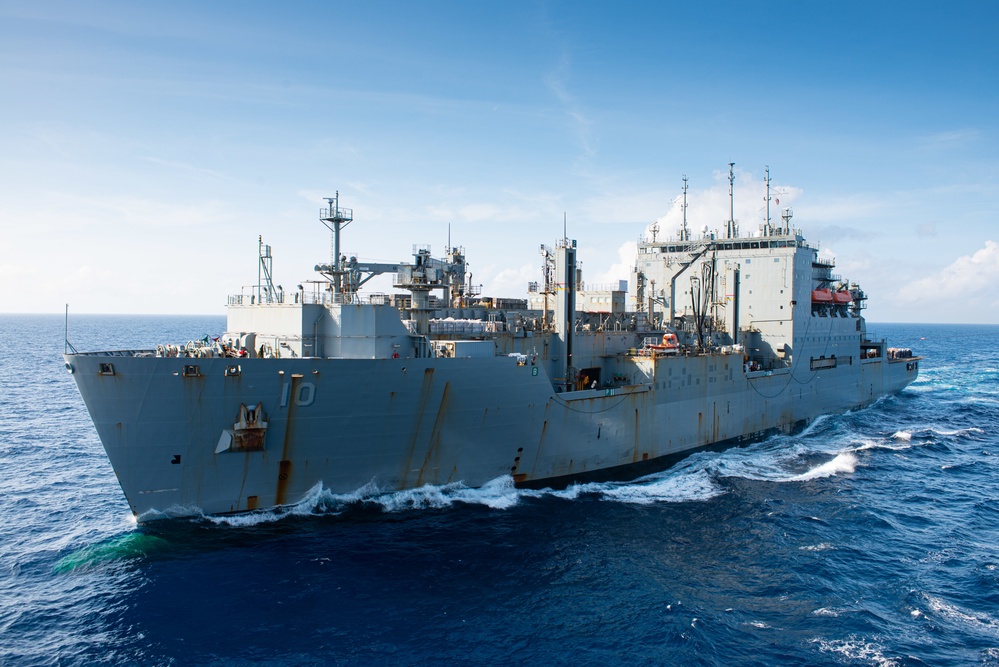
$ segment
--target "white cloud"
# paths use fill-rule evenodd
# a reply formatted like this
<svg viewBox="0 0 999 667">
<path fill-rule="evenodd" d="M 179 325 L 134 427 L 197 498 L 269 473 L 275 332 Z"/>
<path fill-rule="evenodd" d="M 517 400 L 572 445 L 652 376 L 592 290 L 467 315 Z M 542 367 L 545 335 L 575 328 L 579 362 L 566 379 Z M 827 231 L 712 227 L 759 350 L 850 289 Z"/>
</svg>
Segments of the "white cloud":
<svg viewBox="0 0 999 667">
<path fill-rule="evenodd" d="M 616 287 L 619 280 L 629 280 L 637 252 L 637 242 L 629 241 L 620 245 L 617 252 L 618 260 L 605 270 L 588 277 L 584 272 L 584 281 L 591 285 L 603 285 L 610 284 Z"/>
<path fill-rule="evenodd" d="M 540 260 L 537 266 L 527 265 L 503 269 L 496 271 L 494 266 L 486 267 L 482 276 L 473 276 L 473 282 L 477 284 L 484 284 L 483 296 L 513 297 L 522 298 L 526 296 L 528 283 L 532 281 L 540 281 Z"/>
<path fill-rule="evenodd" d="M 937 272 L 920 279 L 900 289 L 899 298 L 908 303 L 925 306 L 930 304 L 950 321 L 994 321 L 999 304 L 996 287 L 999 282 L 999 243 L 987 239 L 983 248 L 970 255 L 961 256 L 949 265 Z"/>
<path fill-rule="evenodd" d="M 845 282 L 860 280 L 883 264 L 883 260 L 879 260 L 866 251 L 852 252 L 847 255 L 842 254 L 832 247 L 825 247 L 820 250 L 819 256 L 836 260 L 836 269 L 834 273 L 841 274 Z"/>
<path fill-rule="evenodd" d="M 239 291 L 239 285 L 255 275 L 255 233 L 229 226 L 236 218 L 234 212 L 217 201 L 177 203 L 132 196 L 88 196 L 56 193 L 32 209 L 23 206 L 12 206 L 9 215 L 20 222 L 5 237 L 18 254 L 0 267 L 0 278 L 17 286 L 3 308 L 12 312 L 57 312 L 68 302 L 75 312 L 218 312 L 228 291 Z"/>
</svg>

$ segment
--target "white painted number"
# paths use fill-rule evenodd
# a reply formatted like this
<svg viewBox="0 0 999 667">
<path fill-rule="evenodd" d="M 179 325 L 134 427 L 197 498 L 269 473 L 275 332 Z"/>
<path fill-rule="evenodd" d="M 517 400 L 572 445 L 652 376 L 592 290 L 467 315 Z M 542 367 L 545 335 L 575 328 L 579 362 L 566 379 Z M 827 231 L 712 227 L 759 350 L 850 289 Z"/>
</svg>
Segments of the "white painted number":
<svg viewBox="0 0 999 667">
<path fill-rule="evenodd" d="M 303 382 L 298 385 L 297 391 L 295 397 L 295 404 L 303 407 L 312 405 L 315 398 L 315 387 L 313 383 L 309 382 Z M 284 383 L 282 390 L 280 407 L 287 407 L 289 402 L 290 384 Z"/>
<path fill-rule="evenodd" d="M 298 390 L 296 398 L 296 403 L 300 406 L 308 406 L 313 403 L 315 396 L 315 388 L 313 383 L 306 382 L 300 384 Z"/>
</svg>

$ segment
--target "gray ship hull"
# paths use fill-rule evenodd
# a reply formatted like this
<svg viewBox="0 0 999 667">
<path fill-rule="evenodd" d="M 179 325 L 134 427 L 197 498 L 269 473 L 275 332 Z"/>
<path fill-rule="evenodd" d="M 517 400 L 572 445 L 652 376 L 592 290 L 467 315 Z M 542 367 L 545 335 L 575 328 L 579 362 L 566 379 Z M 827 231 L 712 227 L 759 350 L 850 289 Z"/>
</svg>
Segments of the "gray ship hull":
<svg viewBox="0 0 999 667">
<path fill-rule="evenodd" d="M 814 370 L 807 363 L 771 371 L 747 372 L 739 355 L 665 356 L 636 360 L 649 382 L 558 394 L 544 366 L 517 362 L 516 357 L 385 359 L 197 359 L 153 357 L 151 353 L 118 352 L 65 355 L 130 507 L 140 521 L 166 516 L 239 512 L 297 503 L 319 485 L 333 493 L 386 492 L 457 482 L 474 487 L 506 475 L 522 486 L 563 485 L 573 479 L 628 476 L 660 467 L 698 448 L 756 438 L 775 429 L 788 431 L 819 416 L 865 406 L 908 385 L 918 375 L 918 360 L 860 359 L 828 369 Z"/>
</svg>

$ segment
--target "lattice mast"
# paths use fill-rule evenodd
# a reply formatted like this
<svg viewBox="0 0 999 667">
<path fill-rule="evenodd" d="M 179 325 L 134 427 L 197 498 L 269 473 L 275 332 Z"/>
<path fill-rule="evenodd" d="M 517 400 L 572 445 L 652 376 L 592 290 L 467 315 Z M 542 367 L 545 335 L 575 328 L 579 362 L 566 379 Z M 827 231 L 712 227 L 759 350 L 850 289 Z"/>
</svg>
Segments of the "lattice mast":
<svg viewBox="0 0 999 667">
<path fill-rule="evenodd" d="M 331 231 L 331 268 L 329 272 L 333 278 L 332 283 L 335 301 L 343 293 L 346 257 L 341 255 L 340 244 L 340 231 L 353 220 L 352 209 L 339 207 L 339 194 L 337 190 L 334 198 L 325 198 L 330 207 L 320 210 L 320 219 Z"/>
</svg>

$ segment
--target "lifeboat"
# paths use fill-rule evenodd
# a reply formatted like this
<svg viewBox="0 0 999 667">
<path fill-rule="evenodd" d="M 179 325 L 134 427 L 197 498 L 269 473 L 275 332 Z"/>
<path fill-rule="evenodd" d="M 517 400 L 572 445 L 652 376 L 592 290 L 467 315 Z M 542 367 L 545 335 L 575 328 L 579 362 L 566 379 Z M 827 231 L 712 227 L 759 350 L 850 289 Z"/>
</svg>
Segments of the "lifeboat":
<svg viewBox="0 0 999 667">
<path fill-rule="evenodd" d="M 827 289 L 812 290 L 812 303 L 832 303 L 834 299 L 831 290 Z"/>
<path fill-rule="evenodd" d="M 663 333 L 661 344 L 650 344 L 647 347 L 653 350 L 660 351 L 664 351 L 668 354 L 677 352 L 679 348 L 679 343 L 676 334 L 671 332 Z"/>
<path fill-rule="evenodd" d="M 848 304 L 852 302 L 852 296 L 850 292 L 845 290 L 841 290 L 833 293 L 833 301 L 838 305 L 843 305 Z"/>
</svg>

